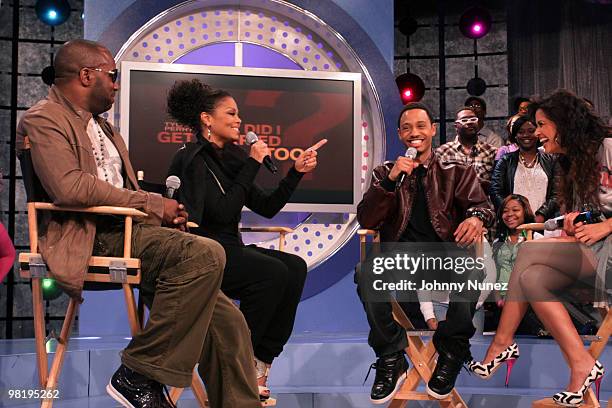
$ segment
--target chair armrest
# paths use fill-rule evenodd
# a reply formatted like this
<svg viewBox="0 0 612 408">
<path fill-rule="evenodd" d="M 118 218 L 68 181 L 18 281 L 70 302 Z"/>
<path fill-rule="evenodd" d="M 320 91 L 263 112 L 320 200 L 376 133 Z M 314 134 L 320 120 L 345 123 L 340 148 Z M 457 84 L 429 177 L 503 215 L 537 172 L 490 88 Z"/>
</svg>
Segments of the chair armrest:
<svg viewBox="0 0 612 408">
<path fill-rule="evenodd" d="M 38 210 L 57 211 L 79 212 L 86 213 L 104 214 L 113 215 L 120 215 L 138 217 L 147 217 L 148 215 L 141 211 L 132 208 L 109 206 L 78 207 L 69 207 L 57 206 L 53 204 L 44 202 L 34 202 L 34 208 Z"/>
<path fill-rule="evenodd" d="M 378 232 L 377 230 L 367 229 L 358 229 L 357 234 L 361 236 L 374 236 L 378 234 Z"/>
<path fill-rule="evenodd" d="M 544 223 L 527 223 L 529 224 L 524 224 L 520 225 L 515 229 L 519 230 L 536 231 L 540 231 L 545 229 L 544 227 Z"/>
<path fill-rule="evenodd" d="M 240 230 L 242 232 L 257 232 L 278 233 L 290 233 L 294 231 L 293 229 L 288 227 L 274 226 L 261 226 L 259 227 L 241 227 Z"/>
</svg>

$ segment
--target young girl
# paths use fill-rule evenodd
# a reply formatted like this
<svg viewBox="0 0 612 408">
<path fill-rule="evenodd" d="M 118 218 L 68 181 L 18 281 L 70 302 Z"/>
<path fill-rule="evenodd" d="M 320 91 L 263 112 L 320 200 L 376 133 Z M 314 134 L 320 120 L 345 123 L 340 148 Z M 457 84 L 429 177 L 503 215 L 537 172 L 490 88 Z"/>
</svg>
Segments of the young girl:
<svg viewBox="0 0 612 408">
<path fill-rule="evenodd" d="M 498 211 L 498 225 L 499 225 L 497 237 L 493 244 L 493 252 L 498 274 L 497 282 L 507 284 L 517 255 L 519 244 L 523 242 L 526 238 L 526 231 L 519 231 L 515 228 L 522 224 L 534 222 L 534 215 L 526 197 L 518 194 L 511 194 L 504 199 Z M 496 303 L 501 309 L 504 305 L 505 291 L 495 291 L 494 295 Z"/>
</svg>

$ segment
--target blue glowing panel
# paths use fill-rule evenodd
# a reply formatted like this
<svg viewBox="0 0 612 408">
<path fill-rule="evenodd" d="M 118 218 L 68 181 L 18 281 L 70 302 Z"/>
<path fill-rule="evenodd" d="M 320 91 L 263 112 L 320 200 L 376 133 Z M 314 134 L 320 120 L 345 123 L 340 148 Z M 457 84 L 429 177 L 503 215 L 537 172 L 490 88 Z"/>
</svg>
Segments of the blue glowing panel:
<svg viewBox="0 0 612 408">
<path fill-rule="evenodd" d="M 254 44 L 244 43 L 243 46 L 243 67 L 267 68 L 288 69 L 300 70 L 303 68 L 287 57 L 271 49 Z"/>
<path fill-rule="evenodd" d="M 202 47 L 188 53 L 177 59 L 174 63 L 185 64 L 205 65 L 222 66 L 235 66 L 235 47 L 234 43 L 216 43 L 218 44 L 213 44 Z"/>
</svg>

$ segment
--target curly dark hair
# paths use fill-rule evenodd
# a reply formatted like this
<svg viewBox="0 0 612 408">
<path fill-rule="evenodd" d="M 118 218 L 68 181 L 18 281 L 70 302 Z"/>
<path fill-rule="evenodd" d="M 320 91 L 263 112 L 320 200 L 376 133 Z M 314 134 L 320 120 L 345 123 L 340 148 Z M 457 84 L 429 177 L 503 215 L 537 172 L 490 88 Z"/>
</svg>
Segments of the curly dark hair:
<svg viewBox="0 0 612 408">
<path fill-rule="evenodd" d="M 512 107 L 513 111 L 515 114 L 518 113 L 519 108 L 521 103 L 526 102 L 531 103 L 531 100 L 528 98 L 527 97 L 519 96 L 514 99 L 512 103 Z"/>
<path fill-rule="evenodd" d="M 541 110 L 556 126 L 559 145 L 567 150 L 560 163 L 568 175 L 562 179 L 561 192 L 561 205 L 565 206 L 566 211 L 582 206 L 599 208 L 600 204 L 598 195 L 599 181 L 599 164 L 595 159 L 606 137 L 609 137 L 609 127 L 588 106 L 582 98 L 567 90 L 558 90 L 549 96 L 530 105 L 529 110 L 531 116 L 535 116 L 536 110 Z"/>
<path fill-rule="evenodd" d="M 200 116 L 202 112 L 212 113 L 220 100 L 231 95 L 227 92 L 223 90 L 213 88 L 197 79 L 187 80 L 176 81 L 168 93 L 167 98 L 167 112 L 175 119 L 182 124 L 191 128 L 198 133 L 202 132 Z"/>
<path fill-rule="evenodd" d="M 524 224 L 535 222 L 535 216 L 530 204 L 528 200 L 525 196 L 518 194 L 510 194 L 503 200 L 497 211 L 497 226 L 496 236 L 499 240 L 503 242 L 510 233 L 502 218 L 504 209 L 510 200 L 514 200 L 518 201 L 523 208 L 524 212 Z"/>
</svg>

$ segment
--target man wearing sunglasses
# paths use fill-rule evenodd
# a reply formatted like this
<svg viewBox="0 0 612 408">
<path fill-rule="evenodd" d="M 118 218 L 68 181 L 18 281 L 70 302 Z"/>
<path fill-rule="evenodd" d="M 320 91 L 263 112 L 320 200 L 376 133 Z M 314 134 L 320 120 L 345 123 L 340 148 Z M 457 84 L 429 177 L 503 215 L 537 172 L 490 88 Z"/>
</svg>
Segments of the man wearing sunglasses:
<svg viewBox="0 0 612 408">
<path fill-rule="evenodd" d="M 484 99 L 474 96 L 469 96 L 465 102 L 465 106 L 472 108 L 479 120 L 478 139 L 483 142 L 487 143 L 494 147 L 499 148 L 504 145 L 504 140 L 493 130 L 486 125 L 485 120 L 487 109 Z"/>
<path fill-rule="evenodd" d="M 149 216 L 133 226 L 132 257 L 141 259 L 142 280 L 139 290 L 146 304 L 151 305 L 149 318 L 143 331 L 135 335 L 121 354 L 121 365 L 107 386 L 108 393 L 123 406 L 132 408 L 171 407 L 175 405 L 163 394 L 164 384 L 182 388 L 190 386 L 194 367 L 199 363 L 199 371 L 206 384 L 211 407 L 260 408 L 249 330 L 242 314 L 220 290 L 225 261 L 224 249 L 215 241 L 182 232 L 188 217 L 183 206 L 174 200 L 140 190 L 122 136 L 100 115 L 112 107 L 118 87 L 118 72 L 111 51 L 97 43 L 84 40 L 73 40 L 63 45 L 57 52 L 54 62 L 55 79 L 47 97 L 25 112 L 18 126 L 18 147 L 25 148 L 25 136 L 29 139 L 33 168 L 46 193 L 55 204 L 74 207 L 100 206 L 104 205 L 137 208 Z M 81 300 L 85 273 L 90 256 L 120 256 L 123 252 L 123 227 L 112 217 L 57 212 L 52 219 L 44 218 L 39 226 L 39 246 L 51 274 L 69 296 Z"/>
<path fill-rule="evenodd" d="M 474 110 L 469 107 L 462 107 L 456 113 L 455 127 L 456 133 L 456 138 L 452 141 L 440 146 L 436 152 L 440 157 L 440 161 L 444 164 L 454 164 L 471 165 L 474 169 L 480 180 L 484 190 L 488 192 L 496 152 L 496 148 L 478 139 L 479 119 Z"/>
</svg>

